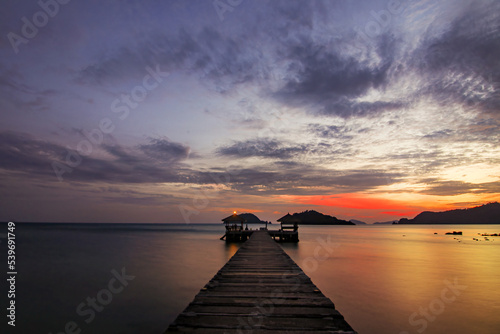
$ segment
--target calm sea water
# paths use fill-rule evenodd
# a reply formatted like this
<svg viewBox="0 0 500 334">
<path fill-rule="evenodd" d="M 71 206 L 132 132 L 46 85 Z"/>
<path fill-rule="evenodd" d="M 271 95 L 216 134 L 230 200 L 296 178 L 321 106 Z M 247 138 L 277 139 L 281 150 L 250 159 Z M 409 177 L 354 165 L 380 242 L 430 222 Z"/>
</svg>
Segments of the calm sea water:
<svg viewBox="0 0 500 334">
<path fill-rule="evenodd" d="M 64 333 L 66 327 L 76 326 L 83 333 L 162 333 L 193 298 L 199 290 L 237 250 L 238 246 L 220 241 L 223 231 L 223 225 L 64 224 L 19 224 L 16 229 L 16 260 L 18 273 L 16 283 L 16 328 L 7 327 L 5 317 L 0 326 L 2 333 Z M 477 233 L 500 233 L 499 225 L 479 225 L 475 226 L 315 226 L 300 227 L 300 243 L 284 245 L 285 250 L 333 302 L 346 319 L 360 334 L 453 333 L 500 333 L 500 237 L 490 237 L 488 242 Z M 2 260 L 6 263 L 6 225 L 2 224 L 0 244 Z M 6 288 L 2 283 L 2 310 L 6 308 Z M 455 230 L 463 231 L 463 236 L 450 236 L 443 233 Z"/>
</svg>

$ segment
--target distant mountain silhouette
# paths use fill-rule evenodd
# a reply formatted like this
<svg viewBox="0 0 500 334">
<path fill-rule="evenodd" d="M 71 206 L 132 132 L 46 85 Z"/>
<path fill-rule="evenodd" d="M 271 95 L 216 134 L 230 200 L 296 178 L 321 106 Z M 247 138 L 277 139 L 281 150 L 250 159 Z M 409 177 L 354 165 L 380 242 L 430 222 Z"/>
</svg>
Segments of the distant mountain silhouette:
<svg viewBox="0 0 500 334">
<path fill-rule="evenodd" d="M 251 213 L 242 213 L 244 214 L 239 214 L 239 216 L 245 219 L 247 224 L 265 224 L 265 221 L 261 221 L 257 216 Z"/>
<path fill-rule="evenodd" d="M 399 220 L 399 224 L 500 224 L 500 203 L 496 202 L 472 208 L 466 209 L 460 209 L 441 212 L 431 212 L 427 211 L 421 213 L 412 219 L 408 219 L 404 218 Z"/>
<path fill-rule="evenodd" d="M 363 225 L 368 223 L 365 223 L 365 222 L 353 219 L 351 219 L 350 222 L 354 223 L 356 225 Z"/>
<path fill-rule="evenodd" d="M 313 210 L 309 210 L 299 213 L 294 213 L 292 216 L 295 218 L 299 219 L 301 225 L 355 225 L 354 223 L 347 221 L 338 219 L 332 216 L 323 214 Z"/>
</svg>

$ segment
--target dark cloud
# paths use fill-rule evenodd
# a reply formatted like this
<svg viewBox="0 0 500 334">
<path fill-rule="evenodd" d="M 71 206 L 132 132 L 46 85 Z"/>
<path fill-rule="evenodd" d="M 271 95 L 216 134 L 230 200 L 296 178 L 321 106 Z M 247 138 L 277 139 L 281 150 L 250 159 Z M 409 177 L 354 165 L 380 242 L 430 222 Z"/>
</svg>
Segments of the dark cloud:
<svg viewBox="0 0 500 334">
<path fill-rule="evenodd" d="M 342 171 L 330 170 L 302 163 L 284 164 L 278 163 L 282 169 L 274 169 L 270 166 L 259 168 L 237 168 L 229 172 L 199 173 L 196 183 L 216 183 L 229 185 L 233 188 L 248 194 L 290 194 L 290 189 L 293 189 L 293 194 L 319 194 L 324 193 L 324 187 L 328 188 L 329 193 L 339 193 L 361 191 L 371 189 L 383 185 L 388 185 L 399 182 L 403 178 L 403 174 L 380 170 L 352 170 Z"/>
<path fill-rule="evenodd" d="M 344 45 L 350 45 L 352 36 L 337 36 L 340 40 L 336 43 L 317 38 L 314 32 L 315 13 L 326 10 L 322 4 L 288 2 L 268 2 L 265 14 L 256 11 L 252 20 L 245 22 L 247 29 L 220 31 L 208 26 L 190 30 L 182 29 L 174 33 L 150 32 L 135 46 L 124 45 L 116 51 L 99 57 L 94 64 L 90 64 L 81 70 L 78 76 L 78 82 L 102 84 L 133 76 L 139 78 L 145 75 L 147 66 L 159 65 L 163 71 L 179 71 L 195 75 L 212 90 L 222 93 L 226 93 L 241 85 L 250 83 L 259 85 L 262 94 L 289 106 L 304 107 L 314 114 L 318 113 L 346 118 L 373 116 L 405 105 L 400 101 L 357 102 L 357 98 L 364 95 L 370 88 L 384 89 L 390 78 L 391 69 L 401 43 L 394 35 L 388 33 L 375 38 L 375 45 L 364 51 L 370 56 L 361 58 L 345 52 Z"/>
<path fill-rule="evenodd" d="M 309 101 L 326 101 L 340 97 L 356 97 L 366 92 L 369 87 L 378 87 L 383 83 L 388 66 L 386 63 L 383 67 L 373 67 L 356 59 L 347 57 L 345 58 L 338 54 L 330 54 L 324 51 L 321 46 L 311 45 L 309 41 L 305 41 L 299 45 L 290 48 L 285 56 L 296 61 L 293 65 L 289 67 L 289 78 L 284 86 L 276 95 L 282 96 L 284 101 L 288 99 L 297 100 L 305 99 Z"/>
<path fill-rule="evenodd" d="M 500 181 L 492 182 L 480 183 L 476 183 L 478 184 L 468 182 L 451 180 L 451 181 L 436 179 L 429 179 L 422 182 L 429 186 L 427 189 L 420 192 L 429 195 L 445 196 L 449 196 L 466 194 L 471 193 L 479 194 L 486 193 L 498 193 L 500 190 Z"/>
<path fill-rule="evenodd" d="M 50 109 L 50 100 L 60 93 L 53 89 L 39 89 L 25 83 L 25 78 L 18 70 L 10 68 L 6 69 L 0 63 L 0 97 L 4 101 L 10 101 L 13 105 L 17 112 L 22 111 L 45 111 Z"/>
<path fill-rule="evenodd" d="M 218 40 L 222 38 L 218 32 L 208 28 L 199 33 L 189 32 L 183 29 L 174 34 L 169 35 L 158 32 L 152 32 L 135 46 L 124 45 L 117 50 L 106 55 L 98 56 L 94 63 L 86 66 L 79 72 L 77 81 L 81 83 L 96 84 L 106 84 L 117 80 L 142 77 L 147 74 L 146 68 L 157 65 L 164 71 L 181 71 L 214 70 L 206 68 L 210 65 L 217 67 L 213 63 L 210 46 L 224 44 Z M 212 52 L 218 52 L 217 48 Z"/>
<path fill-rule="evenodd" d="M 238 141 L 226 146 L 219 147 L 216 151 L 217 154 L 233 158 L 265 158 L 275 164 L 278 169 L 282 166 L 293 166 L 297 164 L 301 166 L 304 162 L 308 165 L 320 164 L 324 164 L 326 159 L 331 162 L 349 155 L 354 155 L 355 152 L 349 143 L 350 135 L 344 133 L 335 135 L 336 143 L 330 142 L 334 135 L 330 134 L 328 138 L 323 136 L 327 131 L 332 131 L 332 128 L 322 129 L 322 125 L 310 125 L 311 131 L 319 133 L 318 137 L 325 137 L 318 140 L 314 140 L 306 144 L 296 144 L 289 142 L 266 138 L 259 138 L 242 141 Z"/>
<path fill-rule="evenodd" d="M 194 183 L 207 184 L 214 184 L 212 183 L 221 184 L 232 185 L 236 187 L 243 187 L 267 184 L 268 182 L 273 183 L 283 180 L 283 176 L 280 172 L 259 168 L 237 167 L 229 171 L 199 172 L 195 174 L 196 178 Z"/>
<path fill-rule="evenodd" d="M 196 75 L 215 90 L 224 93 L 241 84 L 256 83 L 262 86 L 262 92 L 290 105 L 306 105 L 317 104 L 326 105 L 325 113 L 337 113 L 344 117 L 351 116 L 345 110 L 345 105 L 352 103 L 352 99 L 364 94 L 369 88 L 380 88 L 384 86 L 392 63 L 396 46 L 395 38 L 389 34 L 378 37 L 373 57 L 382 59 L 376 64 L 371 60 L 363 60 L 347 55 L 336 44 L 324 45 L 325 41 L 314 38 L 314 19 L 317 12 L 326 10 L 324 5 L 290 1 L 266 3 L 265 12 L 257 10 L 249 17 L 243 18 L 246 29 L 220 31 L 208 26 L 188 30 L 184 29 L 171 33 L 156 31 L 146 33 L 141 41 L 133 46 L 125 45 L 113 52 L 98 56 L 93 64 L 89 64 L 80 71 L 78 81 L 88 83 L 105 83 L 126 77 L 144 75 L 146 67 L 158 64 L 165 71 L 181 71 Z M 357 106 L 356 112 L 364 115 L 370 105 Z M 372 111 L 379 112 L 381 107 L 374 105 Z M 269 89 L 277 84 L 279 88 Z"/>
<path fill-rule="evenodd" d="M 333 115 L 345 118 L 354 117 L 363 117 L 376 116 L 384 112 L 399 109 L 405 107 L 405 103 L 397 101 L 386 101 L 364 102 L 358 102 L 346 99 L 347 98 L 339 98 L 338 100 L 327 102 L 324 107 L 320 109 L 320 112 L 327 115 Z"/>
<path fill-rule="evenodd" d="M 469 142 L 476 141 L 480 141 L 492 146 L 498 146 L 500 143 L 500 119 L 490 118 L 489 115 L 483 115 L 483 117 L 479 117 L 474 120 L 467 128 L 465 133 L 461 133 L 461 139 Z"/>
<path fill-rule="evenodd" d="M 388 161 L 393 162 L 397 162 L 397 169 L 408 175 L 428 175 L 444 168 L 450 168 L 461 165 L 480 162 L 481 158 L 474 156 L 474 152 L 465 149 L 457 155 L 457 151 L 449 151 L 444 147 L 437 143 L 435 143 L 436 139 L 428 138 L 431 143 L 424 142 L 416 144 L 416 148 L 400 150 L 398 153 L 392 153 L 371 158 L 372 163 L 382 164 Z"/>
<path fill-rule="evenodd" d="M 307 108 L 310 112 L 347 118 L 356 117 L 376 116 L 383 112 L 403 108 L 424 96 L 430 96 L 445 108 L 456 103 L 468 106 L 474 106 L 490 113 L 497 113 L 500 108 L 499 86 L 500 82 L 500 21 L 498 17 L 500 6 L 498 2 L 479 3 L 475 2 L 462 16 L 456 17 L 447 30 L 429 29 L 427 36 L 423 38 L 419 47 L 408 55 L 404 48 L 407 47 L 397 31 L 385 33 L 373 39 L 374 47 L 364 45 L 364 52 L 370 54 L 369 59 L 344 54 L 342 46 L 342 35 L 338 41 L 339 47 L 330 47 L 322 41 L 318 43 L 309 34 L 295 32 L 295 39 L 288 39 L 279 44 L 277 55 L 289 62 L 283 86 L 273 93 L 284 104 Z M 360 102 L 356 99 L 367 93 L 371 87 L 383 92 L 389 83 L 411 73 L 415 73 L 417 77 L 422 77 L 421 86 L 416 87 L 417 94 L 407 96 L 405 100 L 382 100 L 371 102 Z"/>
<path fill-rule="evenodd" d="M 76 81 L 79 83 L 96 84 L 102 84 L 130 77 L 130 76 L 137 77 L 143 76 L 147 74 L 146 70 L 146 66 L 151 66 L 143 56 L 129 48 L 124 46 L 117 51 L 111 56 L 104 57 L 101 59 L 95 61 L 95 63 L 88 65 L 79 71 Z"/>
<path fill-rule="evenodd" d="M 11 92 L 30 94 L 36 93 L 36 89 L 33 88 L 22 82 L 24 78 L 20 72 L 14 69 L 10 68 L 6 68 L 0 63 L 0 86 L 2 92 L 6 91 Z"/>
<path fill-rule="evenodd" d="M 500 97 L 498 93 L 500 82 L 500 64 L 498 60 L 500 56 L 500 22 L 499 18 L 500 4 L 497 0 L 490 2 L 475 2 L 460 16 L 451 23 L 448 30 L 441 34 L 430 33 L 423 40 L 419 48 L 415 51 L 408 64 L 415 69 L 418 73 L 426 78 L 427 85 L 421 88 L 418 94 L 426 94 L 434 97 L 437 102 L 447 105 L 453 102 L 476 107 L 483 111 L 497 114 L 500 106 Z"/>
<path fill-rule="evenodd" d="M 347 141 L 354 138 L 351 133 L 351 129 L 344 126 L 340 126 L 330 125 L 330 126 L 318 124 L 308 124 L 308 130 L 312 133 L 318 136 L 325 138 L 331 138 L 343 140 Z"/>
<path fill-rule="evenodd" d="M 130 165 L 139 163 L 144 160 L 142 157 L 142 159 L 138 156 L 128 152 L 122 147 L 118 145 L 113 145 L 105 143 L 101 145 L 102 148 L 113 157 L 115 161 L 121 164 L 126 164 Z"/>
<path fill-rule="evenodd" d="M 151 138 L 149 143 L 145 144 L 139 145 L 139 149 L 143 152 L 148 156 L 159 161 L 169 163 L 173 163 L 178 161 L 183 160 L 188 158 L 190 152 L 190 148 L 187 146 L 179 143 L 173 142 L 166 138 Z"/>
<path fill-rule="evenodd" d="M 379 170 L 352 170 L 346 172 L 336 173 L 327 179 L 327 182 L 330 182 L 332 186 L 348 187 L 351 192 L 353 188 L 357 188 L 360 190 L 364 190 L 380 186 L 389 185 L 401 181 L 404 174 L 387 171 Z"/>
<path fill-rule="evenodd" d="M 443 130 L 435 131 L 431 133 L 424 136 L 424 138 L 429 139 L 440 139 L 450 137 L 453 133 L 454 131 L 450 129 L 445 129 Z"/>
<path fill-rule="evenodd" d="M 26 134 L 7 132 L 0 132 L 0 168 L 17 173 L 26 173 L 38 175 L 47 175 L 47 170 L 51 169 L 50 162 L 53 159 L 57 159 L 65 154 L 66 150 L 64 147 L 44 141 L 37 140 Z"/>
<path fill-rule="evenodd" d="M 379 36 L 373 57 L 381 59 L 376 63 L 372 60 L 362 60 L 346 54 L 339 48 L 326 48 L 324 44 L 315 42 L 309 35 L 295 42 L 282 46 L 279 56 L 289 59 L 290 63 L 288 67 L 284 85 L 274 93 L 274 97 L 278 99 L 283 103 L 296 106 L 313 107 L 312 111 L 343 117 L 375 115 L 386 110 L 401 107 L 400 103 L 379 101 L 371 103 L 360 103 L 355 99 L 365 94 L 370 88 L 384 89 L 388 81 L 389 70 L 396 55 L 396 39 L 391 35 Z"/>
<path fill-rule="evenodd" d="M 138 80 L 148 73 L 145 68 L 158 66 L 164 71 L 179 71 L 190 74 L 194 74 L 203 81 L 209 81 L 211 88 L 223 93 L 231 89 L 235 85 L 241 84 L 252 81 L 258 78 L 267 77 L 266 71 L 260 62 L 263 56 L 261 51 L 250 47 L 245 41 L 250 37 L 240 36 L 235 38 L 223 35 L 212 27 L 206 27 L 198 31 L 189 31 L 182 29 L 173 34 L 166 34 L 159 32 L 151 33 L 135 47 L 123 46 L 117 51 L 101 58 L 83 68 L 78 75 L 77 82 L 91 84 L 104 84 L 131 77 Z"/>
<path fill-rule="evenodd" d="M 80 164 L 72 168 L 72 172 L 64 174 L 64 180 L 70 182 L 127 184 L 146 183 L 227 184 L 233 189 L 250 193 L 266 191 L 271 194 L 283 194 L 295 188 L 294 193 L 316 193 L 318 188 L 330 187 L 332 192 L 340 192 L 366 190 L 382 185 L 391 184 L 400 180 L 402 175 L 390 171 L 374 170 L 359 170 L 341 171 L 329 170 L 306 163 L 290 163 L 280 164 L 281 168 L 272 165 L 252 167 L 237 166 L 227 171 L 215 170 L 201 171 L 179 164 L 185 158 L 189 148 L 180 144 L 163 139 L 152 139 L 149 144 L 142 145 L 142 149 L 149 154 L 159 154 L 159 158 L 165 157 L 160 162 L 144 158 L 144 152 L 115 145 L 102 145 L 103 149 L 111 156 L 107 159 L 88 156 L 83 157 Z M 57 182 L 57 178 L 51 165 L 54 161 L 64 164 L 68 150 L 62 146 L 38 140 L 27 135 L 8 133 L 1 133 L 0 156 L 0 168 L 9 173 L 38 179 L 45 182 Z M 272 157 L 293 155 L 297 150 L 286 150 L 277 145 L 267 143 L 265 147 L 256 149 L 258 154 Z M 164 164 L 165 160 L 171 164 Z M 108 199 L 113 200 L 113 196 Z"/>
<path fill-rule="evenodd" d="M 109 160 L 85 157 L 80 165 L 74 168 L 73 172 L 66 177 L 70 180 L 75 180 L 89 182 L 93 182 L 98 181 L 114 183 L 150 183 L 173 182 L 184 182 L 186 178 L 182 175 L 180 166 L 175 164 L 167 165 L 160 164 L 137 153 L 127 152 L 123 147 L 117 146 L 105 147 L 107 152 L 113 155 L 115 159 Z"/>
<path fill-rule="evenodd" d="M 274 139 L 264 138 L 266 139 L 258 139 L 236 142 L 231 145 L 218 148 L 217 153 L 222 155 L 240 157 L 260 157 L 282 159 L 287 159 L 304 152 L 306 150 L 306 146 L 286 144 Z"/>
<path fill-rule="evenodd" d="M 158 154 L 157 158 L 169 156 L 168 164 L 160 163 L 146 157 L 143 153 L 117 145 L 103 144 L 99 146 L 110 155 L 112 159 L 103 159 L 90 156 L 80 156 L 76 151 L 71 151 L 60 145 L 39 140 L 25 134 L 0 132 L 0 168 L 12 173 L 29 175 L 36 177 L 44 177 L 56 181 L 57 177 L 52 164 L 56 162 L 63 166 L 68 166 L 67 161 L 69 154 L 75 154 L 79 156 L 81 161 L 73 156 L 71 162 L 80 161 L 77 165 L 70 167 L 63 177 L 66 181 L 103 182 L 143 183 L 156 182 L 183 182 L 185 178 L 182 173 L 181 168 L 177 163 L 185 157 L 184 153 L 180 153 L 180 149 L 183 145 L 163 139 L 152 140 L 150 144 L 145 144 L 143 148 L 147 154 Z"/>
</svg>

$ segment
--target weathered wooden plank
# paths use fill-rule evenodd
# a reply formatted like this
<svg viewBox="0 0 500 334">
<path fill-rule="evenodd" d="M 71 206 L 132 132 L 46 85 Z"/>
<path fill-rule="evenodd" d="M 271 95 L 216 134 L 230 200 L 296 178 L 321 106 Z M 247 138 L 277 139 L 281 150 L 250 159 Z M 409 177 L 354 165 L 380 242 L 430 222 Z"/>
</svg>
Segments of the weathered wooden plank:
<svg viewBox="0 0 500 334">
<path fill-rule="evenodd" d="M 267 233 L 258 231 L 253 233 L 250 239 L 243 244 L 237 252 L 200 291 L 195 298 L 167 329 L 166 333 L 201 333 L 205 334 L 218 333 L 250 333 L 254 334 L 283 333 L 355 333 L 335 307 L 331 300 L 324 296 L 300 268 Z"/>
<path fill-rule="evenodd" d="M 286 306 L 302 306 L 313 307 L 334 306 L 333 302 L 327 298 L 328 299 L 318 298 L 320 299 L 304 298 L 300 299 L 296 298 L 289 299 L 285 298 L 272 298 L 270 297 L 265 299 L 252 297 L 198 297 L 190 304 L 207 305 L 233 305 L 248 306 L 263 305 Z"/>
<path fill-rule="evenodd" d="M 199 305 L 195 304 L 190 306 L 190 311 L 201 314 L 228 314 L 245 315 L 252 314 L 256 312 L 263 311 L 259 308 L 264 308 L 264 311 L 280 316 L 294 316 L 305 315 L 315 317 L 324 317 L 329 315 L 339 317 L 342 315 L 333 307 L 315 307 L 300 305 L 297 308 L 289 305 L 280 306 L 276 305 L 257 305 L 259 306 L 251 305 L 237 305 L 223 306 L 213 305 L 209 308 L 204 305 Z"/>
<path fill-rule="evenodd" d="M 331 330 L 341 330 L 350 329 L 350 327 L 342 326 L 342 322 L 343 318 L 336 318 L 329 316 L 320 318 L 316 317 L 297 316 L 293 317 L 274 316 L 265 316 L 260 314 L 250 315 L 242 315 L 238 316 L 234 315 L 219 314 L 215 315 L 203 315 L 197 314 L 181 313 L 176 320 L 176 324 L 177 328 L 183 327 L 214 328 L 221 328 L 221 323 L 223 328 L 240 328 L 242 329 L 246 328 L 277 329 L 286 330 L 291 329 L 314 330 L 328 329 Z"/>
</svg>

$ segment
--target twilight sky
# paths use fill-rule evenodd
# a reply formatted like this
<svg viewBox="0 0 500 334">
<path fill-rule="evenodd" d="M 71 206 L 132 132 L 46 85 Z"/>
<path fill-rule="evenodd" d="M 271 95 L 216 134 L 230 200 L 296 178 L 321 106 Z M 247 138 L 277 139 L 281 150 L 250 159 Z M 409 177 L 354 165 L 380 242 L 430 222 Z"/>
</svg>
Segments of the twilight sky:
<svg viewBox="0 0 500 334">
<path fill-rule="evenodd" d="M 255 213 L 262 219 L 274 221 L 285 213 L 312 209 L 341 218 L 371 222 L 413 217 L 421 211 L 462 208 L 500 200 L 500 1 L 490 0 L 399 1 L 395 0 L 268 1 L 232 0 L 184 1 L 129 1 L 3 0 L 0 15 L 0 220 L 76 222 L 218 222 L 233 211 Z"/>
</svg>

